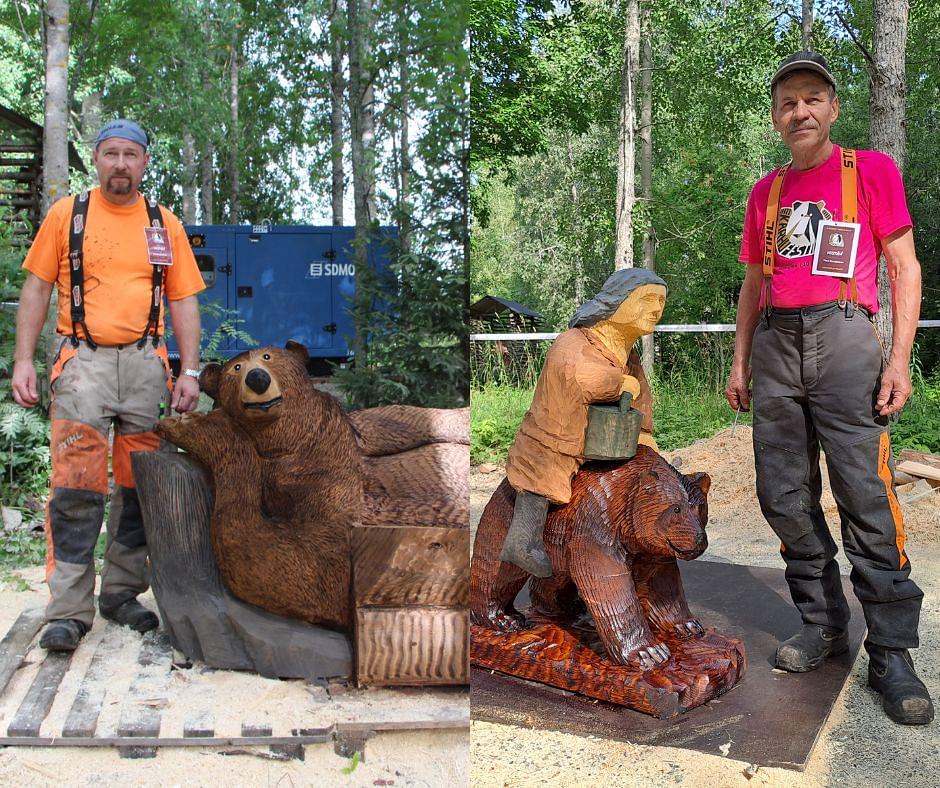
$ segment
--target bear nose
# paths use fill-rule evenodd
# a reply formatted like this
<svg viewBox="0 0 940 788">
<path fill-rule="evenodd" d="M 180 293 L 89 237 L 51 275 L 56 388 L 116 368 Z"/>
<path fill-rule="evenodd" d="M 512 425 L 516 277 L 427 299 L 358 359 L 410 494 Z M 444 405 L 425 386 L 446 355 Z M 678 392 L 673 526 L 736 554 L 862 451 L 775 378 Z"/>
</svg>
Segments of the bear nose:
<svg viewBox="0 0 940 788">
<path fill-rule="evenodd" d="M 261 394 L 267 390 L 270 384 L 271 379 L 268 373 L 262 369 L 256 368 L 250 371 L 247 375 L 245 381 L 248 387 L 257 394 Z"/>
</svg>

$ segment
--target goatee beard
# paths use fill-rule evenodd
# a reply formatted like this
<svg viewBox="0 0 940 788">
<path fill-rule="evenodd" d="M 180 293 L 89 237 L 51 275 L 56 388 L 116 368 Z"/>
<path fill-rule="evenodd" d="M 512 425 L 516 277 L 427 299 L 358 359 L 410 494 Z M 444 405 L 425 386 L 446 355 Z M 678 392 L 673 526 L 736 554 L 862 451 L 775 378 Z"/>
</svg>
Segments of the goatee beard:
<svg viewBox="0 0 940 788">
<path fill-rule="evenodd" d="M 126 185 L 123 183 L 116 184 L 113 179 L 108 179 L 107 186 L 108 191 L 114 194 L 121 195 L 125 195 L 130 193 L 133 185 L 129 178 L 126 181 Z"/>
</svg>

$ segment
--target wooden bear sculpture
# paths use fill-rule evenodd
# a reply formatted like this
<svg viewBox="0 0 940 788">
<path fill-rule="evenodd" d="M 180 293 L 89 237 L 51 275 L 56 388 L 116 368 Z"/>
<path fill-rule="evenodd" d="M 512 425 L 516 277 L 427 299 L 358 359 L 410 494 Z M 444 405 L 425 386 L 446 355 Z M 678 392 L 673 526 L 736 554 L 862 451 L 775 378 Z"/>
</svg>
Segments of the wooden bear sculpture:
<svg viewBox="0 0 940 788">
<path fill-rule="evenodd" d="M 574 478 L 571 502 L 549 510 L 543 539 L 555 573 L 549 578 L 532 578 L 529 592 L 532 608 L 520 613 L 512 603 L 529 578 L 525 571 L 498 558 L 512 516 L 515 493 L 505 479 L 491 498 L 480 520 L 471 569 L 471 659 L 474 664 L 568 688 L 665 717 L 689 708 L 732 686 L 744 671 L 743 649 L 738 642 L 705 630 L 692 615 L 687 604 L 677 561 L 695 559 L 706 549 L 707 497 L 711 478 L 705 473 L 682 475 L 651 448 L 641 445 L 634 459 L 620 463 L 595 463 L 585 466 Z M 711 667 L 699 677 L 679 663 L 693 653 Z M 646 672 L 669 668 L 675 674 L 669 679 L 646 678 Z M 584 608 L 593 621 L 585 623 Z"/>
<path fill-rule="evenodd" d="M 467 525 L 467 445 L 465 411 L 444 411 L 398 406 L 363 411 L 351 420 L 333 397 L 314 388 L 306 372 L 307 353 L 304 347 L 290 341 L 285 349 L 268 347 L 244 353 L 222 365 L 207 365 L 199 382 L 219 407 L 206 414 L 186 414 L 161 421 L 157 433 L 195 457 L 210 473 L 215 494 L 210 527 L 213 550 L 224 585 L 238 598 L 271 613 L 346 631 L 352 625 L 350 532 L 355 524 Z"/>
<path fill-rule="evenodd" d="M 578 612 L 578 597 L 587 606 L 610 658 L 617 662 L 645 669 L 668 660 L 669 650 L 655 635 L 666 630 L 685 638 L 699 636 L 705 632 L 688 610 L 676 559 L 691 560 L 706 550 L 707 495 L 711 478 L 704 472 L 684 477 L 649 447 L 640 446 L 635 459 L 603 471 L 597 465 L 576 475 L 571 503 L 553 510 L 546 519 L 545 542 L 555 572 L 550 578 L 533 578 L 529 595 L 536 610 L 547 615 L 570 616 Z M 505 479 L 486 506 L 478 531 L 471 582 L 471 621 L 511 632 L 525 627 L 524 619 L 512 608 L 512 602 L 529 577 L 522 569 L 495 559 L 512 512 L 513 491 Z"/>
</svg>

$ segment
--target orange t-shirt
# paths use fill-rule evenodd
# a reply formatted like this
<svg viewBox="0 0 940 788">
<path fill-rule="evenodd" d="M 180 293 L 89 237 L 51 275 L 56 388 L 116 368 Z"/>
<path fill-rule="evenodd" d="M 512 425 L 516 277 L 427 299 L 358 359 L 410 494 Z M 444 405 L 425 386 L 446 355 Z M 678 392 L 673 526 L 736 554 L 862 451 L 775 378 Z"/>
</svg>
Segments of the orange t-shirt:
<svg viewBox="0 0 940 788">
<path fill-rule="evenodd" d="M 83 244 L 84 294 L 86 325 L 95 342 L 105 345 L 121 345 L 140 339 L 147 325 L 152 294 L 153 267 L 149 262 L 144 228 L 149 226 L 145 200 L 141 197 L 131 206 L 119 206 L 106 201 L 96 189 L 91 190 Z M 59 293 L 58 333 L 69 336 L 73 333 L 70 313 L 69 234 L 73 196 L 59 200 L 50 208 L 23 263 L 24 268 L 46 282 L 57 284 Z M 161 213 L 171 241 L 173 264 L 165 267 L 163 279 L 164 294 L 171 300 L 178 300 L 201 292 L 205 286 L 182 225 L 174 214 L 161 206 Z M 161 303 L 159 334 L 163 333 L 164 307 Z M 77 327 L 79 337 L 84 336 L 81 328 Z"/>
</svg>

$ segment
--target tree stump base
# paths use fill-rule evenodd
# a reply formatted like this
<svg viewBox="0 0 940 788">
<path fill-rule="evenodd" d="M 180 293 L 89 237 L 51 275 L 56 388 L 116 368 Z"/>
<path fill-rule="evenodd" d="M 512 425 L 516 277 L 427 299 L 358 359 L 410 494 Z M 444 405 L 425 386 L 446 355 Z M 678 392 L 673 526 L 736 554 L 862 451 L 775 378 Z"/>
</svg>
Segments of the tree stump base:
<svg viewBox="0 0 940 788">
<path fill-rule="evenodd" d="M 563 623 L 539 614 L 524 607 L 520 612 L 531 625 L 526 629 L 509 633 L 476 624 L 471 625 L 470 660 L 473 665 L 567 690 L 639 711 L 660 718 L 672 717 L 708 702 L 731 689 L 744 675 L 746 668 L 745 649 L 741 641 L 708 629 L 702 638 L 683 639 L 658 633 L 658 640 L 668 645 L 673 656 L 661 666 L 645 671 L 614 663 L 608 658 L 589 617 Z"/>
<path fill-rule="evenodd" d="M 222 584 L 210 539 L 210 517 L 214 498 L 208 474 L 194 459 L 182 453 L 158 452 L 133 452 L 132 461 L 142 512 L 152 571 L 151 586 L 158 605 L 162 625 L 175 648 L 189 658 L 201 660 L 211 667 L 254 671 L 271 678 L 299 678 L 314 681 L 353 676 L 352 646 L 347 634 L 272 614 L 235 598 Z"/>
</svg>

